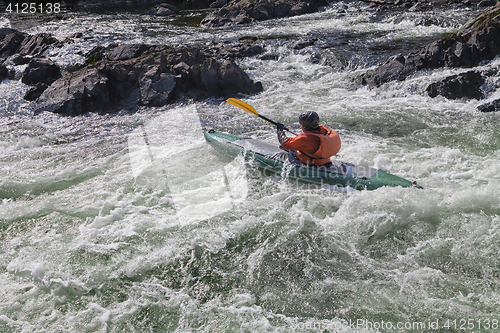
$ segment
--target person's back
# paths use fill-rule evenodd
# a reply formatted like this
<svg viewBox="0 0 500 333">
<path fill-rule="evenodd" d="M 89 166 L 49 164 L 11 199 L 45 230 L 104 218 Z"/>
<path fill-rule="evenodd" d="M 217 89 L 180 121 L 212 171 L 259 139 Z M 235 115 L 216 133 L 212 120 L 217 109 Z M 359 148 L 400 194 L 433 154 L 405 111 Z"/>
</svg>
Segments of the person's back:
<svg viewBox="0 0 500 333">
<path fill-rule="evenodd" d="M 296 156 L 302 163 L 312 165 L 326 165 L 331 163 L 330 158 L 339 152 L 341 145 L 341 141 L 338 133 L 328 127 L 319 125 L 319 117 L 316 112 L 312 111 L 303 112 L 299 117 L 299 122 L 303 132 L 294 138 L 287 138 L 283 128 L 283 124 L 279 123 L 277 127 L 278 135 L 278 140 L 283 148 L 296 151 Z"/>
</svg>

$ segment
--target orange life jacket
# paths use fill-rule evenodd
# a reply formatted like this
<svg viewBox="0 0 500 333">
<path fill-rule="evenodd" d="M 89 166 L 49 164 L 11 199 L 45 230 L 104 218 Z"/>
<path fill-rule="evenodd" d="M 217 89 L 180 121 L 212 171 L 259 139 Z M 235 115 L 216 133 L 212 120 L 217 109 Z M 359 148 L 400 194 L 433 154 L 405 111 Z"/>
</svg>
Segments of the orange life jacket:
<svg viewBox="0 0 500 333">
<path fill-rule="evenodd" d="M 307 151 L 301 150 L 296 152 L 296 156 L 302 163 L 306 164 L 323 165 L 329 162 L 331 157 L 338 153 L 341 147 L 341 141 L 339 135 L 336 131 L 324 126 L 320 126 L 321 131 L 317 132 L 305 131 L 300 135 L 311 136 L 315 136 L 319 138 L 319 144 L 318 148 L 314 151 Z"/>
</svg>

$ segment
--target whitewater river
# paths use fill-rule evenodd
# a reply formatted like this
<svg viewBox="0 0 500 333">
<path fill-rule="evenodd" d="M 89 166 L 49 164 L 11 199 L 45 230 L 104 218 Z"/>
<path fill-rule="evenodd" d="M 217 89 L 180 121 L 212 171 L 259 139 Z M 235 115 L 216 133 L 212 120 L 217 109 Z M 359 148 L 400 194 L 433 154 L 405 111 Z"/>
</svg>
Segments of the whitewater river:
<svg viewBox="0 0 500 333">
<path fill-rule="evenodd" d="M 33 116 L 32 105 L 21 98 L 29 88 L 18 81 L 3 80 L 0 86 L 0 332 L 489 332 L 500 331 L 500 114 L 476 112 L 479 101 L 432 99 L 424 91 L 429 83 L 467 69 L 427 70 L 405 80 L 371 89 L 354 85 L 355 76 L 395 53 L 412 50 L 457 29 L 477 12 L 463 9 L 419 13 L 370 11 L 361 3 L 339 3 L 320 13 L 226 29 L 204 29 L 184 24 L 200 13 L 184 12 L 184 21 L 145 17 L 139 12 L 114 14 L 77 13 L 67 20 L 25 26 L 26 33 L 49 32 L 61 40 L 79 31 L 84 36 L 48 55 L 63 66 L 83 60 L 76 52 L 111 43 L 193 43 L 232 42 L 249 34 L 264 39 L 273 60 L 245 59 L 238 61 L 254 80 L 263 82 L 264 92 L 255 96 L 236 96 L 254 106 L 258 112 L 298 130 L 297 116 L 304 110 L 317 110 L 324 124 L 338 130 L 343 141 L 339 159 L 367 166 L 374 166 L 419 183 L 425 188 L 382 188 L 372 191 L 304 188 L 280 178 L 263 177 L 237 157 L 234 161 L 218 154 L 203 140 L 203 129 L 209 128 L 276 142 L 275 129 L 266 122 L 218 99 L 105 115 L 90 114 L 71 118 L 45 113 Z M 297 51 L 289 46 L 302 37 L 317 37 L 316 46 Z M 498 78 L 491 78 L 484 87 L 489 99 L 500 98 Z M 311 55 L 321 47 L 333 66 L 311 60 Z M 498 60 L 483 64 L 484 69 L 500 67 Z M 9 20 L 0 17 L 0 25 L 9 26 Z"/>
</svg>

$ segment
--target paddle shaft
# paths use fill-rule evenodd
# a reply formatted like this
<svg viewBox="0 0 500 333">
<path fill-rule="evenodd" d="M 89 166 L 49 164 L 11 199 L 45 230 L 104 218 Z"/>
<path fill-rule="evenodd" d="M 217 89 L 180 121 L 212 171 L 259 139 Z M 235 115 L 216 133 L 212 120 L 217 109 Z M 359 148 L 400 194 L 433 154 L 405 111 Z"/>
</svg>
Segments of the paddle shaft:
<svg viewBox="0 0 500 333">
<path fill-rule="evenodd" d="M 275 125 L 276 127 L 278 124 L 278 123 L 266 117 L 259 114 L 258 113 L 258 117 L 259 117 Z M 290 130 L 286 127 L 283 127 L 283 129 L 295 135 L 299 135 L 298 134 Z"/>
</svg>

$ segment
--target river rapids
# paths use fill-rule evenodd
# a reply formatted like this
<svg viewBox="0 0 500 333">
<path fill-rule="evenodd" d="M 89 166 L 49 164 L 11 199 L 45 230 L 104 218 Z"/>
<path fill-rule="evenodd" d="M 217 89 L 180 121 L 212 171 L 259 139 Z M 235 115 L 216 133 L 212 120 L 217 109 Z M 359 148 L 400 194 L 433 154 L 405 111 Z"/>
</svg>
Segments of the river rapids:
<svg viewBox="0 0 500 333">
<path fill-rule="evenodd" d="M 381 169 L 421 184 L 425 189 L 384 187 L 373 191 L 304 187 L 279 177 L 267 177 L 247 166 L 241 158 L 229 159 L 215 152 L 203 139 L 203 130 L 211 129 L 277 142 L 275 128 L 260 119 L 219 99 L 180 103 L 158 108 L 141 107 L 138 111 L 65 117 L 49 113 L 33 114 L 33 105 L 22 98 L 28 87 L 17 80 L 4 80 L 0 86 L 0 332 L 35 332 L 499 332 L 500 321 L 500 114 L 477 112 L 480 101 L 430 98 L 424 90 L 429 83 L 469 69 L 442 69 L 421 71 L 403 81 L 391 82 L 374 89 L 355 85 L 355 77 L 396 53 L 409 52 L 458 29 L 478 12 L 468 9 L 437 9 L 425 12 L 377 11 L 360 2 L 338 2 L 318 13 L 227 28 L 202 28 L 190 23 L 205 12 L 186 9 L 178 19 L 149 17 L 140 11 L 72 13 L 66 20 L 26 24 L 21 28 L 28 33 L 47 32 L 62 40 L 80 31 L 84 36 L 47 55 L 62 67 L 86 60 L 78 54 L 99 45 L 134 43 L 184 44 L 231 43 L 246 35 L 265 40 L 268 56 L 239 59 L 237 64 L 264 87 L 262 94 L 239 97 L 264 115 L 298 131 L 297 115 L 306 110 L 318 111 L 322 123 L 337 130 L 342 138 L 341 160 Z M 500 98 L 498 78 L 493 77 L 483 86 L 488 99 Z M 316 43 L 299 51 L 290 47 L 298 39 L 316 37 Z M 0 27 L 20 28 L 0 15 Z M 481 68 L 499 68 L 500 59 L 481 64 Z"/>
</svg>

